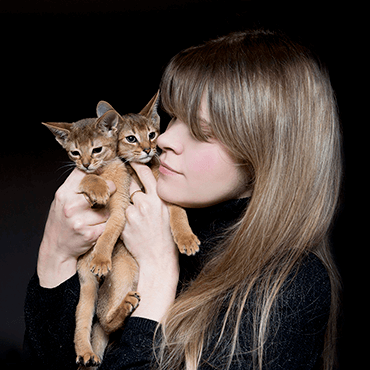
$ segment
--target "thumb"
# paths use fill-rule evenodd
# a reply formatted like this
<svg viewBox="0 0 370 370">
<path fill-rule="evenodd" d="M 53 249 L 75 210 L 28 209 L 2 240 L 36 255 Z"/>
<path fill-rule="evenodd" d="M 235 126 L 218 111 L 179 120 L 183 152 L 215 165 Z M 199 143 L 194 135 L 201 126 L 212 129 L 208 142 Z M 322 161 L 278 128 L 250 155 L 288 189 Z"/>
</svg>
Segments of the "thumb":
<svg viewBox="0 0 370 370">
<path fill-rule="evenodd" d="M 95 244 L 95 243 L 104 231 L 105 229 L 106 224 L 105 222 L 103 223 L 92 226 L 91 227 L 91 234 L 89 240 Z"/>
<path fill-rule="evenodd" d="M 139 179 L 143 185 L 145 190 L 145 193 L 150 194 L 156 194 L 156 189 L 157 183 L 151 169 L 146 165 L 134 162 L 133 162 L 129 164 L 131 165 L 131 166 L 135 171 Z"/>
<path fill-rule="evenodd" d="M 111 196 L 114 192 L 115 194 L 116 188 L 116 187 L 113 181 L 109 180 L 106 180 L 106 184 L 107 183 Z"/>
</svg>

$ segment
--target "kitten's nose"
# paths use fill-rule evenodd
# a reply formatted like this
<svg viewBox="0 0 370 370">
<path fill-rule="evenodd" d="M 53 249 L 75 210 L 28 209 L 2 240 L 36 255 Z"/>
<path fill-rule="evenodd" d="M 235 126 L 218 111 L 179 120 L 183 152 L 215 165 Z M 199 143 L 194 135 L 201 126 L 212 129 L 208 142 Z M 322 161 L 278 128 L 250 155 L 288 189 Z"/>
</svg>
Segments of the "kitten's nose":
<svg viewBox="0 0 370 370">
<path fill-rule="evenodd" d="M 151 148 L 144 148 L 143 151 L 147 154 L 149 154 L 151 150 Z"/>
<path fill-rule="evenodd" d="M 85 162 L 87 163 L 83 163 L 83 165 L 87 170 L 90 164 L 90 162 Z"/>
</svg>

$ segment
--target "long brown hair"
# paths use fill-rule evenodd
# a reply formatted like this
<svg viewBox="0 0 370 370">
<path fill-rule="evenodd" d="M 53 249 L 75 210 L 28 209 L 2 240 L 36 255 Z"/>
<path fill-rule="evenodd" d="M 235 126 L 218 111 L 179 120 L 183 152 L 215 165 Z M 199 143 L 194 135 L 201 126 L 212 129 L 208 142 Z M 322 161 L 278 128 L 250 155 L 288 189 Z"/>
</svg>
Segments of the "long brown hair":
<svg viewBox="0 0 370 370">
<path fill-rule="evenodd" d="M 217 256 L 210 260 L 188 290 L 178 297 L 162 324 L 162 345 L 158 356 L 161 369 L 180 369 L 195 370 L 199 365 L 202 353 L 213 333 L 213 318 L 222 312 L 224 301 L 229 302 L 216 350 L 226 353 L 230 364 L 238 346 L 238 333 L 245 303 L 253 296 L 257 303 L 253 305 L 255 319 L 253 332 L 254 363 L 256 368 L 262 369 L 264 348 L 274 301 L 287 276 L 309 252 L 315 253 L 326 266 L 331 282 L 331 312 L 326 332 L 323 359 L 323 369 L 332 369 L 334 361 L 339 279 L 328 245 L 328 234 L 339 196 L 341 173 L 341 140 L 335 99 L 328 75 L 306 48 L 277 33 L 259 30 L 235 33 L 180 52 L 171 60 L 164 73 L 161 85 L 162 103 L 165 110 L 187 122 L 194 136 L 200 140 L 207 140 L 199 121 L 198 114 L 202 97 L 207 97 L 212 134 L 229 149 L 237 164 L 244 167 L 252 181 L 253 192 L 250 203 L 243 217 L 227 234 Z M 220 348 L 226 342 L 228 348 Z"/>
</svg>

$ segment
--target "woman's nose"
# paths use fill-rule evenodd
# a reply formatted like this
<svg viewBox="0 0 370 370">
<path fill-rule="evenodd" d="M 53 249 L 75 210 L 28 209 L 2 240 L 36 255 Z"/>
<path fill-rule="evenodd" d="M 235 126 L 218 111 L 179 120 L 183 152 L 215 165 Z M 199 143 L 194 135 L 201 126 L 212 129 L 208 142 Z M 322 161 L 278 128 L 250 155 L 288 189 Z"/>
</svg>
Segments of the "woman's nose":
<svg viewBox="0 0 370 370">
<path fill-rule="evenodd" d="M 166 131 L 158 137 L 157 141 L 157 145 L 164 151 L 172 151 L 176 153 L 176 154 L 180 154 L 183 150 L 183 145 L 181 141 L 181 136 L 176 128 L 176 125 L 172 125 L 170 124 Z"/>
</svg>

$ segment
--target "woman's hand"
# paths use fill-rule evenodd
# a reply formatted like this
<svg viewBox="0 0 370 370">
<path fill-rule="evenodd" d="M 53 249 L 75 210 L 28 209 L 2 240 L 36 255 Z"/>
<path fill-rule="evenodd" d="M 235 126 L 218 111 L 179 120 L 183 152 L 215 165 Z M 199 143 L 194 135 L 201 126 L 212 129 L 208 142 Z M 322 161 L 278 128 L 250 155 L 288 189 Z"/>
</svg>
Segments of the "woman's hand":
<svg viewBox="0 0 370 370">
<path fill-rule="evenodd" d="M 104 230 L 106 222 L 109 216 L 107 209 L 91 209 L 90 206 L 83 195 L 78 193 L 79 184 L 85 175 L 82 171 L 75 169 L 66 180 L 63 185 L 59 188 L 51 205 L 42 241 L 39 252 L 37 270 L 41 286 L 48 288 L 55 287 L 72 276 L 76 273 L 77 263 L 78 257 L 88 251 L 94 244 Z M 113 182 L 108 182 L 111 194 L 116 190 Z"/>
<path fill-rule="evenodd" d="M 139 191 L 139 186 L 133 181 L 130 190 L 132 197 L 133 205 L 130 205 L 126 211 L 127 220 L 122 236 L 125 245 L 138 263 L 140 268 L 138 290 L 141 296 L 141 303 L 132 316 L 138 316 L 160 321 L 173 302 L 175 298 L 179 275 L 178 250 L 173 240 L 170 227 L 168 210 L 166 205 L 158 196 L 156 190 L 156 181 L 149 167 L 136 163 L 131 163 L 132 167 L 136 172 L 145 189 L 145 193 Z"/>
</svg>

